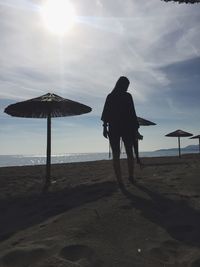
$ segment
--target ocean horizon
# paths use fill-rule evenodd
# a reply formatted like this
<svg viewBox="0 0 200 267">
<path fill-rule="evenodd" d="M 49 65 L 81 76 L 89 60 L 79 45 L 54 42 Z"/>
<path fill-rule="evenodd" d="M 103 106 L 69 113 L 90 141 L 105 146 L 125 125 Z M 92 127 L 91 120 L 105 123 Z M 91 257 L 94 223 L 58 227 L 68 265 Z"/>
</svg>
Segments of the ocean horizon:
<svg viewBox="0 0 200 267">
<path fill-rule="evenodd" d="M 98 153 L 71 153 L 52 155 L 51 158 L 51 163 L 54 164 L 68 163 L 77 162 L 86 162 L 90 161 L 107 160 L 111 159 L 108 152 L 100 152 Z M 0 155 L 0 167 L 22 166 L 33 165 L 42 165 L 46 164 L 46 155 L 38 155 L 34 154 L 36 155 Z M 140 157 L 153 157 L 174 156 L 178 156 L 178 150 L 176 149 L 169 150 L 171 149 L 167 150 L 160 150 L 154 151 L 140 152 Z M 184 150 L 184 149 L 180 152 L 183 154 L 198 153 L 198 151 L 190 150 Z M 121 157 L 122 158 L 126 158 L 126 154 L 122 152 Z"/>
</svg>

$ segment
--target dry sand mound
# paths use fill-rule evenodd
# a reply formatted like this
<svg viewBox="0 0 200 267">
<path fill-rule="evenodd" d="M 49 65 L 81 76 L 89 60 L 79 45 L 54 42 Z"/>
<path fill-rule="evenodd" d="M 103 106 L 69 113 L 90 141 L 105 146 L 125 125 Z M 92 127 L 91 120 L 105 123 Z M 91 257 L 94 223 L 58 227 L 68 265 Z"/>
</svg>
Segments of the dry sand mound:
<svg viewBox="0 0 200 267">
<path fill-rule="evenodd" d="M 4 254 L 1 258 L 1 262 L 2 266 L 9 267 L 26 267 L 34 264 L 39 261 L 47 255 L 47 250 L 45 247 L 37 246 L 31 246 L 27 247 L 21 247 L 14 249 L 11 250 Z"/>
</svg>

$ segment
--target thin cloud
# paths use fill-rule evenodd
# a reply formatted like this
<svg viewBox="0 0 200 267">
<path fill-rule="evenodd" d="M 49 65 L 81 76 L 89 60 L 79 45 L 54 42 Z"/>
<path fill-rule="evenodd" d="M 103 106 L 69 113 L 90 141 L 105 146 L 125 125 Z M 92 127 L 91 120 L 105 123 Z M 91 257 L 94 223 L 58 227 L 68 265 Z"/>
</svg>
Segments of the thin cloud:
<svg viewBox="0 0 200 267">
<path fill-rule="evenodd" d="M 198 85 L 200 81 L 198 76 L 200 47 L 199 49 L 200 32 L 199 17 L 200 5 L 170 5 L 158 0 L 145 1 L 129 0 L 125 1 L 119 0 L 73 1 L 78 14 L 77 21 L 72 31 L 68 32 L 64 38 L 56 37 L 45 30 L 38 8 L 42 1 L 19 1 L 18 8 L 15 1 L 0 1 L 1 12 L 0 25 L 1 40 L 0 45 L 0 87 L 1 111 L 9 103 L 39 96 L 48 92 L 53 92 L 64 97 L 92 106 L 93 110 L 87 117 L 99 121 L 106 95 L 112 90 L 118 77 L 122 75 L 128 76 L 131 82 L 129 91 L 133 94 L 135 104 L 139 115 L 153 120 L 157 118 L 164 121 L 169 117 L 184 116 L 191 117 L 193 113 L 198 115 L 197 110 L 199 103 Z M 93 120 L 91 125 L 88 125 L 88 134 L 98 123 Z M 82 125 L 88 122 L 86 117 L 81 117 Z M 73 136 L 72 130 L 68 132 Z M 78 123 L 73 127 L 78 127 Z M 98 136 L 97 131 L 94 136 Z"/>
</svg>

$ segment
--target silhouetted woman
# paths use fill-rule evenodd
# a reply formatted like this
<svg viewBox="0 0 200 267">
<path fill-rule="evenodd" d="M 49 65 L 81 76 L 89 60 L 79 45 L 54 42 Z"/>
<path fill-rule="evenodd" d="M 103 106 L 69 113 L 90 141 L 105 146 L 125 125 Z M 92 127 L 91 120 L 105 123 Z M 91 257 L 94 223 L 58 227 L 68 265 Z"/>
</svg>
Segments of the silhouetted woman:
<svg viewBox="0 0 200 267">
<path fill-rule="evenodd" d="M 127 92 L 130 83 L 127 77 L 122 76 L 118 80 L 114 88 L 111 93 L 107 96 L 106 100 L 102 114 L 101 120 L 103 121 L 103 134 L 105 138 L 109 138 L 113 156 L 113 165 L 116 177 L 120 185 L 122 184 L 122 180 L 120 164 L 120 139 L 122 138 L 125 148 L 127 156 L 128 169 L 129 173 L 129 178 L 130 182 L 134 183 L 134 167 L 133 146 L 137 147 L 138 138 L 140 135 L 138 132 L 139 124 L 137 118 L 133 101 L 131 94 Z M 135 149 L 136 157 L 139 164 L 139 160 L 137 148 Z"/>
</svg>

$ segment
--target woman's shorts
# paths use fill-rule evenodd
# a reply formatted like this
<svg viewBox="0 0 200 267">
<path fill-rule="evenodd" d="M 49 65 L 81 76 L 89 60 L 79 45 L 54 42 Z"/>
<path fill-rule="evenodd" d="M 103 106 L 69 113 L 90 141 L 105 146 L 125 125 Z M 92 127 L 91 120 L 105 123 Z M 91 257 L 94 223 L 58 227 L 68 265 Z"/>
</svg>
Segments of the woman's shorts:
<svg viewBox="0 0 200 267">
<path fill-rule="evenodd" d="M 109 137 L 110 143 L 113 153 L 120 153 L 120 139 L 122 138 L 123 143 L 124 141 L 125 148 L 132 148 L 134 139 L 135 139 L 135 132 L 131 129 L 126 129 L 128 130 L 123 129 L 119 129 L 111 127 L 109 127 Z"/>
</svg>

